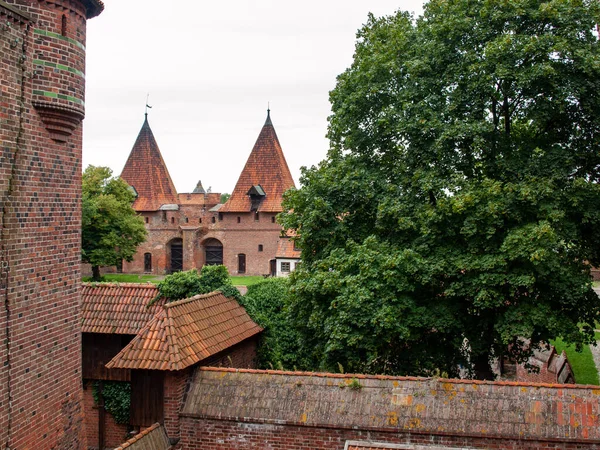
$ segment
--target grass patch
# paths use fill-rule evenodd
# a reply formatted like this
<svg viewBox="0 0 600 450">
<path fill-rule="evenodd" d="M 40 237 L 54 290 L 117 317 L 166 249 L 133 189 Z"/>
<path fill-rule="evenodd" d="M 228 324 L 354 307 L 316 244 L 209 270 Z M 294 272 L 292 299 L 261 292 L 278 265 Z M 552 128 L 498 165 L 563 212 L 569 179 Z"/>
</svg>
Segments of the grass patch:
<svg viewBox="0 0 600 450">
<path fill-rule="evenodd" d="M 600 281 L 593 281 L 593 287 L 600 287 Z"/>
<path fill-rule="evenodd" d="M 566 353 L 574 373 L 575 379 L 578 384 L 600 385 L 597 369 L 596 369 L 590 349 L 588 345 L 583 346 L 582 352 L 576 352 L 574 345 L 566 345 L 561 339 L 557 339 L 551 342 L 555 347 L 559 354 L 564 350 Z M 597 338 L 600 333 L 596 333 Z"/>
<path fill-rule="evenodd" d="M 106 282 L 138 283 L 146 283 L 148 282 L 157 283 L 165 277 L 153 275 L 122 274 L 104 274 L 101 281 Z M 91 277 L 84 277 L 82 281 L 93 281 Z"/>
<path fill-rule="evenodd" d="M 262 276 L 231 276 L 231 279 L 234 286 L 249 286 L 257 283 L 266 279 Z"/>
</svg>

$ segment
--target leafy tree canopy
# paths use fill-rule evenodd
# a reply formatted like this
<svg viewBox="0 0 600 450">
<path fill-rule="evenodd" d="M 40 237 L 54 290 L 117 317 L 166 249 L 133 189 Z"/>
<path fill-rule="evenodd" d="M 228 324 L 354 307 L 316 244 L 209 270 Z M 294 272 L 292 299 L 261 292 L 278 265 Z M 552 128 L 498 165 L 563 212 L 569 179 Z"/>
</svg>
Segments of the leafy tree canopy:
<svg viewBox="0 0 600 450">
<path fill-rule="evenodd" d="M 162 297 L 170 301 L 174 301 L 191 297 L 195 295 L 208 293 L 218 290 L 228 297 L 233 297 L 239 300 L 241 297 L 238 290 L 233 286 L 226 267 L 222 265 L 204 265 L 199 274 L 196 269 L 183 272 L 177 272 L 169 275 L 157 285 L 159 293 L 153 302 L 157 299 Z"/>
<path fill-rule="evenodd" d="M 122 260 L 131 261 L 139 244 L 145 241 L 147 235 L 143 219 L 132 209 L 132 204 L 135 199 L 135 195 L 127 184 L 120 178 L 113 178 L 111 169 L 107 167 L 97 167 L 89 165 L 82 175 L 82 260 L 92 265 L 94 279 L 100 279 L 99 266 L 115 266 Z"/>
<path fill-rule="evenodd" d="M 269 278 L 250 286 L 247 292 L 242 298 L 242 303 L 251 318 L 264 329 L 261 338 L 261 344 L 258 349 L 258 360 L 259 368 L 266 369 L 302 369 L 313 370 L 312 361 L 303 356 L 304 349 L 302 343 L 302 337 L 293 326 L 293 322 L 286 307 L 288 300 L 289 280 L 285 278 Z"/>
<path fill-rule="evenodd" d="M 438 369 L 454 375 L 459 364 L 475 368 L 475 377 L 490 377 L 488 360 L 508 354 L 522 362 L 531 350 L 524 338 L 536 345 L 557 336 L 577 345 L 593 341 L 594 321 L 600 311 L 598 299 L 591 289 L 590 266 L 600 264 L 600 54 L 595 29 L 600 18 L 598 1 L 587 0 L 513 1 L 431 0 L 416 21 L 407 12 L 381 18 L 371 16 L 358 35 L 353 65 L 340 75 L 330 97 L 333 113 L 329 120 L 330 152 L 319 166 L 303 170 L 301 189 L 287 193 L 282 226 L 296 231 L 304 262 L 292 276 L 292 314 L 316 360 L 323 368 L 334 369 L 339 361 L 350 371 L 426 374 Z"/>
</svg>

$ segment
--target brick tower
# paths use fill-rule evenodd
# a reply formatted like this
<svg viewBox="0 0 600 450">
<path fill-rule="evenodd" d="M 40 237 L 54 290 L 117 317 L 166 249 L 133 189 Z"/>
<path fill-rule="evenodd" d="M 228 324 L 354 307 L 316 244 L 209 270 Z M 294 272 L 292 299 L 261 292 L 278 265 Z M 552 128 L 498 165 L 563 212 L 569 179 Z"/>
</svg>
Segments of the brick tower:
<svg viewBox="0 0 600 450">
<path fill-rule="evenodd" d="M 81 360 L 79 308 L 80 256 L 80 224 L 82 121 L 84 114 L 86 20 L 99 14 L 103 8 L 101 0 L 0 0 L 0 193 L 0 447 L 14 450 L 37 449 L 77 449 L 86 447 L 82 424 Z"/>
</svg>

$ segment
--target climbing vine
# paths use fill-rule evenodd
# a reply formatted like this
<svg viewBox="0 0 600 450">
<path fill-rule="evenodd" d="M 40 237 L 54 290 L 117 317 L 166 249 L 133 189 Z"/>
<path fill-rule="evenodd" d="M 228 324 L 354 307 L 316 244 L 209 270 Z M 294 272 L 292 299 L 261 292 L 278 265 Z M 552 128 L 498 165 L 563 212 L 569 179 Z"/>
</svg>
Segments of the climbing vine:
<svg viewBox="0 0 600 450">
<path fill-rule="evenodd" d="M 130 417 L 131 391 L 131 386 L 129 382 L 111 381 L 103 381 L 102 395 L 104 399 L 104 404 L 105 408 L 114 418 L 117 424 L 128 424 Z M 92 396 L 93 394 L 94 403 L 97 405 L 99 401 L 98 392 L 99 382 L 95 381 L 93 385 Z"/>
</svg>

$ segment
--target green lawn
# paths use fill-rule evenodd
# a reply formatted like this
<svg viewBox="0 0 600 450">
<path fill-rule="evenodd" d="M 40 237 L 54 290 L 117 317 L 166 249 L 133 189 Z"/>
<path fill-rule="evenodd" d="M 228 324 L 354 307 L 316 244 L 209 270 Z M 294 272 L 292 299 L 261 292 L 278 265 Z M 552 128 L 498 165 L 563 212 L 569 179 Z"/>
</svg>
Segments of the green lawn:
<svg viewBox="0 0 600 450">
<path fill-rule="evenodd" d="M 102 281 L 107 282 L 147 283 L 148 282 L 157 283 L 165 277 L 160 276 L 150 275 L 124 274 L 105 274 Z M 82 281 L 92 281 L 91 277 L 84 277 Z"/>
<path fill-rule="evenodd" d="M 600 385 L 597 369 L 596 369 L 590 349 L 587 345 L 583 347 L 582 352 L 576 352 L 574 346 L 566 346 L 561 339 L 557 339 L 551 342 L 555 347 L 559 355 L 564 349 L 567 355 L 575 376 L 575 381 L 580 384 Z"/>
<path fill-rule="evenodd" d="M 231 278 L 234 286 L 249 286 L 257 283 L 265 279 L 264 278 L 263 276 L 232 276 Z"/>
<path fill-rule="evenodd" d="M 103 282 L 116 282 L 139 283 L 146 283 L 148 282 L 157 283 L 165 278 L 163 276 L 129 274 L 107 274 L 103 276 Z M 232 276 L 231 279 L 234 286 L 249 286 L 264 280 L 264 276 Z M 90 277 L 84 277 L 82 281 L 92 281 Z"/>
</svg>

